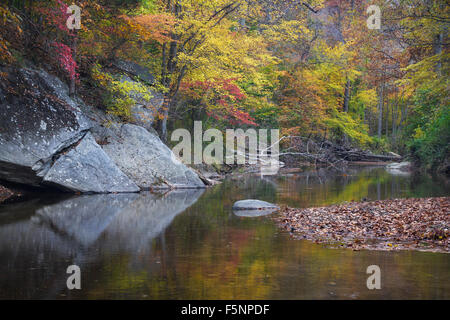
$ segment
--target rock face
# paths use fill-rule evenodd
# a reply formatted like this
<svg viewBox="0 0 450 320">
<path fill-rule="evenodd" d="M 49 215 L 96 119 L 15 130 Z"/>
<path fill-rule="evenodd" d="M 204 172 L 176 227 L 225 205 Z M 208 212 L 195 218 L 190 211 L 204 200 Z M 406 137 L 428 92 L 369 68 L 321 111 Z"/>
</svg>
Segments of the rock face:
<svg viewBox="0 0 450 320">
<path fill-rule="evenodd" d="M 78 107 L 78 103 L 67 96 L 67 87 L 58 79 L 44 72 L 30 69 L 10 70 L 1 69 L 7 75 L 0 83 L 0 179 L 33 186 L 42 186 L 48 183 L 66 190 L 81 192 L 134 192 L 139 190 L 136 185 L 123 174 L 106 155 L 88 133 L 92 125 L 91 121 L 84 116 Z M 96 158 L 98 162 L 89 162 Z"/>
<path fill-rule="evenodd" d="M 240 210 L 253 210 L 274 209 L 279 209 L 279 207 L 271 203 L 259 200 L 250 199 L 248 200 L 243 200 L 235 202 L 232 208 L 232 209 L 237 211 Z"/>
<path fill-rule="evenodd" d="M 177 160 L 170 149 L 164 144 L 155 133 L 152 133 L 141 127 L 130 124 L 117 124 L 105 129 L 101 130 L 96 129 L 94 133 L 96 138 L 108 142 L 101 147 L 121 170 L 130 178 L 142 189 L 175 188 L 204 188 L 205 185 L 194 171 Z"/>
<path fill-rule="evenodd" d="M 158 112 L 162 105 L 162 98 L 160 102 L 156 102 L 156 104 L 151 104 L 150 106 L 142 105 L 137 105 L 132 107 L 131 110 L 132 123 L 140 126 L 148 130 L 153 130 L 153 123 Z"/>
<path fill-rule="evenodd" d="M 118 60 L 114 62 L 114 66 L 120 70 L 125 72 L 132 76 L 137 77 L 138 79 L 143 81 L 151 85 L 152 84 L 154 83 L 154 77 L 149 71 L 146 67 L 142 66 L 130 61 L 122 60 Z"/>
<path fill-rule="evenodd" d="M 107 155 L 95 141 L 89 132 L 80 142 L 80 143 L 67 153 L 58 158 L 48 172 L 44 177 L 44 182 L 53 184 L 72 191 L 77 191 L 87 193 L 91 192 L 98 193 L 125 192 L 137 192 L 141 189 L 123 173 Z"/>
<path fill-rule="evenodd" d="M 129 97 L 133 99 L 137 104 L 131 107 L 131 123 L 141 126 L 149 130 L 152 130 L 152 126 L 154 121 L 157 114 L 160 110 L 164 102 L 164 96 L 160 93 L 155 91 L 141 82 L 136 81 L 127 76 L 121 76 L 120 81 L 132 87 L 135 86 L 135 88 L 146 88 L 142 92 L 132 91 L 129 93 Z"/>
<path fill-rule="evenodd" d="M 177 160 L 170 149 L 161 141 L 151 125 L 157 110 L 162 103 L 162 96 L 157 94 L 154 102 L 147 101 L 142 105 L 135 106 L 132 112 L 136 124 L 120 124 L 119 119 L 98 109 L 85 105 L 80 99 L 68 97 L 68 87 L 57 78 L 44 72 L 30 69 L 0 69 L 0 147 L 0 179 L 38 187 L 53 186 L 66 191 L 88 193 L 114 193 L 137 192 L 143 189 L 168 188 L 204 188 L 205 185 L 194 171 Z M 147 106 L 153 102 L 158 108 L 152 109 Z M 113 126 L 105 126 L 106 122 Z"/>
<path fill-rule="evenodd" d="M 0 82 L 0 106 L 1 110 L 0 117 L 0 177 L 6 180 L 38 186 L 48 170 L 53 156 L 80 140 L 91 126 L 88 120 L 74 107 L 54 95 L 55 91 L 48 83 L 49 76 L 33 70 L 22 69 L 15 72 L 8 72 L 8 80 Z M 12 88 L 12 92 L 7 92 L 8 88 Z"/>
</svg>

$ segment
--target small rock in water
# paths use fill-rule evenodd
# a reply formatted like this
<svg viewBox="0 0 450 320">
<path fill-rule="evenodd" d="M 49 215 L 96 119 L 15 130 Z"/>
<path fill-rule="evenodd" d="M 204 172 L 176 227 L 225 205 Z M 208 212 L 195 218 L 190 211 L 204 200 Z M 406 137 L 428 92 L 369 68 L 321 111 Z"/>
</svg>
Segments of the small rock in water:
<svg viewBox="0 0 450 320">
<path fill-rule="evenodd" d="M 279 209 L 279 207 L 275 205 L 265 201 L 249 199 L 250 200 L 242 200 L 235 202 L 233 206 L 233 210 L 253 210 L 272 209 Z"/>
<path fill-rule="evenodd" d="M 235 215 L 239 216 L 243 216 L 252 217 L 261 216 L 270 214 L 279 209 L 279 207 L 273 204 L 264 201 L 258 200 L 248 199 L 250 200 L 243 200 L 235 202 L 232 208 Z"/>
</svg>

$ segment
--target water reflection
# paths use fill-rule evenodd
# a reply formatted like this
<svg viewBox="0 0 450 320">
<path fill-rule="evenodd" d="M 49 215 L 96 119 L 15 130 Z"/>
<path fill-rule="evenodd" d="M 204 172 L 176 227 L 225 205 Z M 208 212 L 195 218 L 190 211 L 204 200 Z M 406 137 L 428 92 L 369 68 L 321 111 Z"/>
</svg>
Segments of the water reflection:
<svg viewBox="0 0 450 320">
<path fill-rule="evenodd" d="M 306 241 L 292 240 L 287 233 L 280 231 L 268 216 L 250 218 L 236 216 L 232 210 L 233 202 L 244 199 L 258 199 L 274 203 L 299 207 L 324 205 L 365 198 L 370 200 L 403 197 L 449 196 L 447 181 L 425 176 L 394 176 L 379 168 L 349 169 L 345 174 L 330 173 L 322 170 L 308 171 L 282 176 L 230 179 L 210 190 L 189 190 L 158 196 L 147 194 L 88 196 L 60 199 L 37 199 L 24 203 L 0 207 L 0 298 L 125 299 L 321 299 L 421 298 L 450 299 L 450 255 L 418 252 L 387 252 L 334 250 Z M 82 291 L 70 291 L 66 289 L 66 267 L 71 264 L 80 265 L 82 272 Z M 380 265 L 382 272 L 382 291 L 369 291 L 366 287 L 366 267 L 373 264 Z"/>
<path fill-rule="evenodd" d="M 236 216 L 243 217 L 257 217 L 269 215 L 273 213 L 279 209 L 272 209 L 266 208 L 268 209 L 254 210 L 233 210 L 233 212 Z"/>
<path fill-rule="evenodd" d="M 2 262 L 8 262 L 0 268 L 3 275 L 0 279 L 0 298 L 29 297 L 53 297 L 56 291 L 63 290 L 65 285 L 65 268 L 72 263 L 81 267 L 96 260 L 98 257 L 95 253 L 99 247 L 106 247 L 113 252 L 128 252 L 132 254 L 151 251 L 152 239 L 160 235 L 176 216 L 197 201 L 204 190 L 187 190 L 185 191 L 174 191 L 163 195 L 141 194 L 93 195 L 80 196 L 62 200 L 54 204 L 38 204 L 35 200 L 14 206 L 3 206 L 0 210 L 0 215 L 6 223 L 0 226 L 0 257 Z M 18 221 L 9 217 L 25 209 L 29 210 L 38 207 L 34 214 Z M 18 285 L 26 286 L 22 292 L 8 291 Z M 23 279 L 32 279 L 34 285 L 24 284 Z M 39 296 L 41 291 L 45 292 L 45 296 Z"/>
<path fill-rule="evenodd" d="M 96 241 L 100 235 L 108 227 L 118 214 L 123 212 L 127 207 L 132 206 L 136 202 L 141 203 L 147 197 L 136 194 L 120 194 L 116 195 L 90 195 L 82 196 L 66 200 L 56 204 L 46 206 L 36 211 L 36 215 L 32 217 L 31 222 L 41 225 L 43 229 L 51 230 L 54 234 L 59 236 L 76 245 L 79 244 L 87 247 Z"/>
</svg>

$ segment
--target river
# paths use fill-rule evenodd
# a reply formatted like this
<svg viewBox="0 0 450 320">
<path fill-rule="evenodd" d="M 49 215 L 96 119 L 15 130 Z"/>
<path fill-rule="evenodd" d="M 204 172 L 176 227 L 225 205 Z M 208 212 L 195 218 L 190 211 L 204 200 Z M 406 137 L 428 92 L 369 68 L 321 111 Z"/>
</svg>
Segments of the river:
<svg viewBox="0 0 450 320">
<path fill-rule="evenodd" d="M 231 178 L 210 189 L 171 192 L 163 195 L 141 194 L 94 195 L 75 196 L 63 195 L 43 195 L 17 203 L 0 205 L 0 299 L 356 299 L 450 299 L 450 254 L 413 251 L 354 251 L 347 249 L 332 249 L 304 240 L 293 240 L 288 233 L 279 229 L 269 216 L 257 217 L 238 217 L 230 210 L 234 201 L 251 198 L 298 207 L 321 206 L 366 198 L 371 200 L 410 197 L 449 196 L 448 181 L 422 175 L 392 174 L 381 168 L 350 168 L 345 174 L 311 170 L 279 176 Z M 79 265 L 81 272 L 81 290 L 68 290 L 66 286 L 67 275 L 66 270 L 69 265 Z M 378 265 L 381 270 L 381 290 L 368 290 L 366 285 L 368 265 Z"/>
</svg>

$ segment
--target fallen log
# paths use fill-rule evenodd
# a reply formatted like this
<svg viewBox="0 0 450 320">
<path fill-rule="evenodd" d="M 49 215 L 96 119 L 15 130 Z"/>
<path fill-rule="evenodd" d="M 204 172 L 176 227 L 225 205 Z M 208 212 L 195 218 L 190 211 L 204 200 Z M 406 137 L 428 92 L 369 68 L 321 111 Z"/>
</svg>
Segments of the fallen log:
<svg viewBox="0 0 450 320">
<path fill-rule="evenodd" d="M 373 154 L 366 152 L 341 151 L 336 153 L 336 156 L 344 160 L 349 161 L 374 161 L 378 160 L 385 161 L 398 161 L 402 160 L 402 156 L 385 155 L 381 155 Z"/>
</svg>

